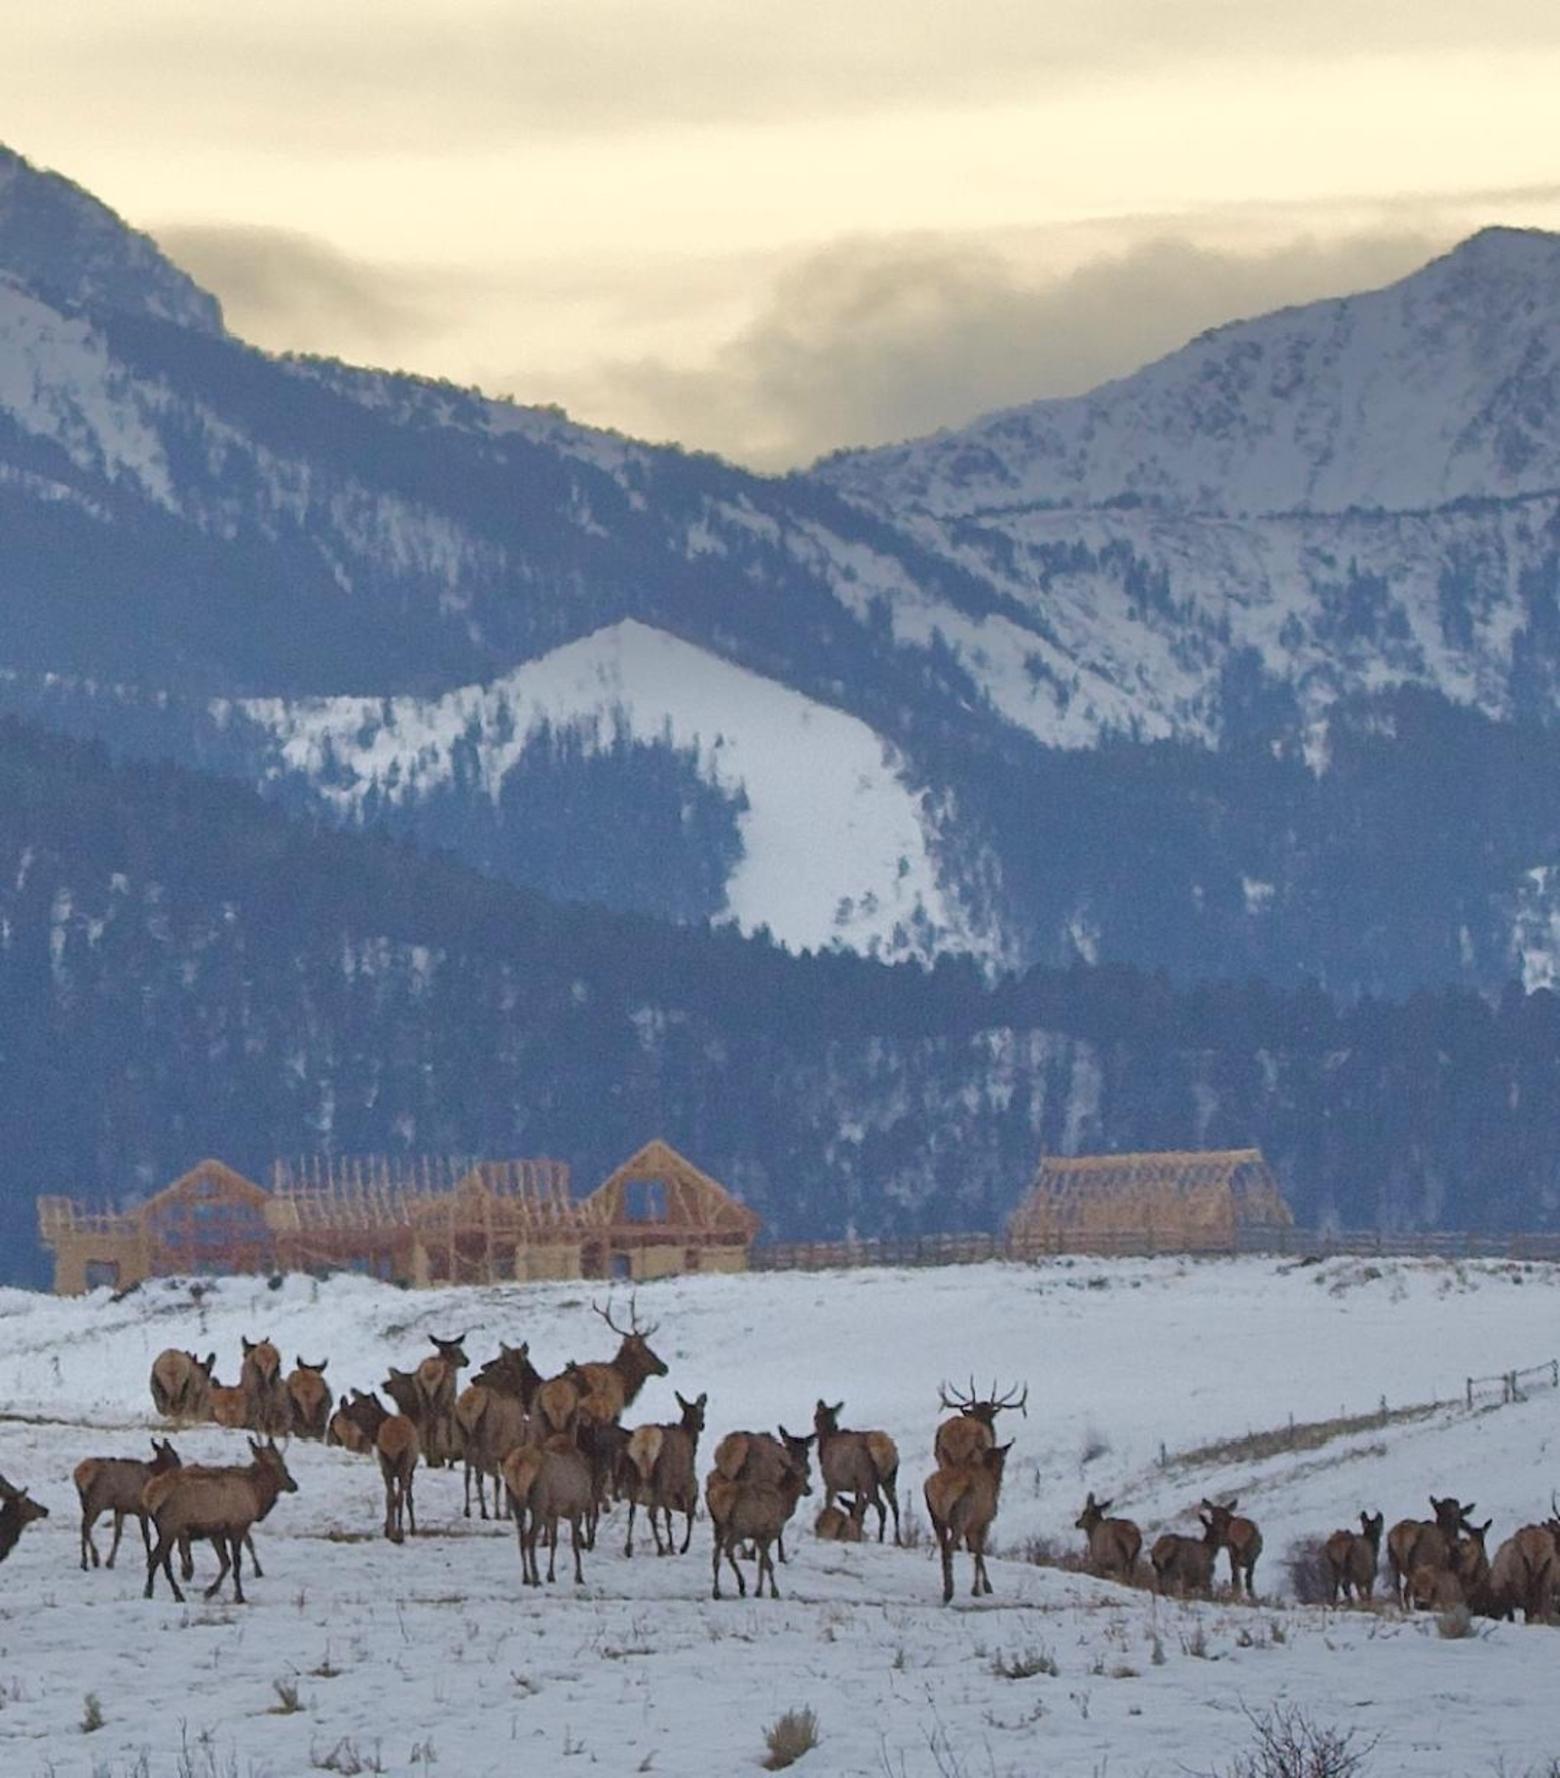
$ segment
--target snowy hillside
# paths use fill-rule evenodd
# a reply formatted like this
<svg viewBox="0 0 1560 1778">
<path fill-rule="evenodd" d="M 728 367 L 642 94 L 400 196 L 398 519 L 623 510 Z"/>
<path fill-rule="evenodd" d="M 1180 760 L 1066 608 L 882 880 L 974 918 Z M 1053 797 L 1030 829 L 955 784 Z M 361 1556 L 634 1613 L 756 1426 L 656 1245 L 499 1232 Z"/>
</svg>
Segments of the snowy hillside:
<svg viewBox="0 0 1560 1778">
<path fill-rule="evenodd" d="M 970 515 L 1028 505 L 1084 507 L 1143 502 L 1175 510 L 1240 515 L 1280 511 L 1419 510 L 1462 499 L 1517 497 L 1560 487 L 1560 236 L 1494 227 L 1385 290 L 1324 301 L 1216 329 L 1146 369 L 1080 397 L 1031 403 L 926 441 L 835 458 L 823 471 L 839 487 L 891 510 Z"/>
<path fill-rule="evenodd" d="M 118 1571 L 81 1574 L 68 1471 L 82 1453 L 145 1450 L 149 1361 L 166 1344 L 218 1350 L 220 1375 L 234 1371 L 240 1335 L 272 1334 L 287 1356 L 328 1357 L 335 1387 L 369 1383 L 427 1350 L 427 1335 L 468 1329 L 475 1357 L 524 1337 L 544 1369 L 602 1352 L 604 1331 L 577 1285 L 408 1294 L 353 1280 L 223 1281 L 197 1305 L 179 1285 L 70 1303 L 10 1291 L 0 1296 L 0 1365 L 13 1415 L 0 1428 L 0 1471 L 33 1487 L 53 1516 L 27 1531 L 5 1570 L 5 1611 L 27 1621 L 9 1642 L 0 1740 L 8 1770 L 174 1776 L 183 1752 L 216 1771 L 299 1771 L 332 1757 L 419 1778 L 434 1764 L 479 1775 L 581 1761 L 604 1772 L 757 1770 L 765 1728 L 787 1709 L 814 1708 L 822 1739 L 800 1770 L 833 1774 L 1102 1772 L 1145 1778 L 1222 1769 L 1251 1738 L 1246 1715 L 1282 1702 L 1376 1743 L 1363 1774 L 1536 1773 L 1560 1736 L 1550 1631 L 1505 1624 L 1447 1641 L 1431 1619 L 1303 1607 L 1288 1599 L 1283 1557 L 1291 1541 L 1351 1522 L 1362 1507 L 1418 1514 L 1431 1490 L 1476 1500 L 1498 1536 L 1547 1510 L 1560 1394 L 1472 1413 L 1451 1407 L 1307 1441 L 1306 1423 L 1461 1395 L 1464 1372 L 1508 1369 L 1548 1354 L 1560 1279 L 1551 1268 L 1342 1262 L 1321 1267 L 1170 1260 L 908 1273 L 684 1279 L 645 1288 L 638 1298 L 671 1374 L 649 1385 L 630 1420 L 674 1416 L 673 1388 L 711 1398 L 699 1467 L 728 1428 L 808 1421 L 816 1396 L 843 1400 L 848 1423 L 886 1428 L 900 1444 L 907 1527 L 917 1521 L 941 1378 L 1030 1382 L 1029 1416 L 1003 1423 L 1013 1442 L 988 1599 L 972 1603 L 962 1556 L 953 1608 L 942 1607 L 931 1551 L 817 1544 L 800 1514 L 777 1602 L 710 1601 L 707 1524 L 686 1559 L 624 1558 L 620 1506 L 585 1559 L 586 1584 L 523 1594 L 511 1535 L 461 1515 L 458 1474 L 418 1478 L 419 1537 L 397 1550 L 380 1541 L 381 1485 L 366 1461 L 294 1443 L 287 1458 L 299 1483 L 257 1535 L 265 1576 L 248 1582 L 251 1605 L 144 1603 L 133 1526 Z M 1264 1531 L 1257 1605 L 1172 1603 L 1020 1559 L 1032 1538 L 1077 1546 L 1072 1520 L 1090 1488 L 1153 1530 L 1188 1525 L 1202 1495 L 1235 1493 Z M 177 1435 L 187 1455 L 237 1458 L 240 1436 L 207 1429 Z M 1244 1435 L 1285 1427 L 1293 1415 L 1305 1448 L 1254 1458 Z M 103 1726 L 81 1733 L 89 1691 Z M 1187 1454 L 1232 1439 L 1224 1456 Z"/>
<path fill-rule="evenodd" d="M 887 958 L 934 954 L 941 947 L 978 948 L 956 903 L 939 889 L 934 832 L 919 798 L 904 780 L 904 759 L 865 724 L 658 630 L 627 620 L 519 667 L 495 683 L 426 701 L 403 699 L 249 700 L 238 708 L 276 738 L 285 768 L 327 784 L 327 796 L 349 813 L 375 788 L 392 801 L 415 799 L 452 780 L 458 743 L 472 747 L 482 788 L 495 798 L 541 723 L 580 730 L 594 746 L 624 733 L 646 746 L 660 742 L 696 753 L 701 775 L 730 799 L 746 799 L 738 821 L 744 855 L 727 883 L 727 913 L 745 932 L 767 925 L 778 942 L 797 950 L 841 945 Z"/>
</svg>

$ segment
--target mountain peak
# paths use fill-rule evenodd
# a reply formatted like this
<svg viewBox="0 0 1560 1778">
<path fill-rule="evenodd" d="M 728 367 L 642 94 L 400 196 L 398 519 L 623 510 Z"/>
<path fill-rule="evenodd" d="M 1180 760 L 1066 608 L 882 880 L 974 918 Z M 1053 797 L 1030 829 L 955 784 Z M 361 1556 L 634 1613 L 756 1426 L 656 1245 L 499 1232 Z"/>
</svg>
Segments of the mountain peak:
<svg viewBox="0 0 1560 1778">
<path fill-rule="evenodd" d="M 158 319 L 210 334 L 224 331 L 220 304 L 166 258 L 149 237 L 134 230 L 104 204 L 61 175 L 36 168 L 22 156 L 0 144 L 0 274 L 8 274 L 46 298 L 91 311 L 115 311 Z"/>
<path fill-rule="evenodd" d="M 820 472 L 843 492 L 895 510 L 918 507 L 946 516 L 1015 506 L 1096 509 L 1129 500 L 1171 510 L 1234 515 L 1273 511 L 1422 510 L 1460 499 L 1510 498 L 1560 487 L 1560 234 L 1491 226 L 1386 288 L 1296 306 L 1217 327 L 1153 364 L 1082 396 L 1038 401 L 986 417 L 957 432 L 831 460 Z"/>
</svg>

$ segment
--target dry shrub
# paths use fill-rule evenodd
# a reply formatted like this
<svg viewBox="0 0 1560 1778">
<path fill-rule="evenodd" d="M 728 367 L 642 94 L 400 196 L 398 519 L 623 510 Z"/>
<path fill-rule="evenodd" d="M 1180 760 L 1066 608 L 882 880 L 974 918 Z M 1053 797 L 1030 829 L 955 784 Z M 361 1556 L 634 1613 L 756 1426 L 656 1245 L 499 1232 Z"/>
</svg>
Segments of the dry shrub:
<svg viewBox="0 0 1560 1778">
<path fill-rule="evenodd" d="M 1330 1596 L 1330 1578 L 1324 1555 L 1325 1539 L 1312 1537 L 1299 1539 L 1291 1544 L 1283 1560 L 1283 1564 L 1293 1598 L 1301 1604 L 1326 1604 Z"/>
<path fill-rule="evenodd" d="M 1244 1712 L 1252 1731 L 1252 1744 L 1229 1764 L 1204 1778 L 1356 1778 L 1365 1771 L 1377 1738 L 1360 1739 L 1358 1731 L 1319 1725 L 1296 1706 L 1276 1705 L 1266 1710 Z"/>
<path fill-rule="evenodd" d="M 818 1719 L 811 1708 L 786 1711 L 766 1730 L 765 1739 L 768 1753 L 763 1765 L 770 1770 L 779 1770 L 790 1766 L 819 1744 Z"/>
</svg>

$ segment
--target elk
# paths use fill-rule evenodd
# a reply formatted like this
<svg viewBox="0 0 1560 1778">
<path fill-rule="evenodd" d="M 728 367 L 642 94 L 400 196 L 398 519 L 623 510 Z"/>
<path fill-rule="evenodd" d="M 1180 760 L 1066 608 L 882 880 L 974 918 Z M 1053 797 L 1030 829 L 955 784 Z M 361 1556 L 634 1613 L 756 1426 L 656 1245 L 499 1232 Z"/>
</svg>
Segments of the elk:
<svg viewBox="0 0 1560 1778">
<path fill-rule="evenodd" d="M 185 1600 L 172 1571 L 171 1552 L 184 1539 L 210 1539 L 219 1556 L 220 1571 L 204 1596 L 214 1597 L 231 1568 L 236 1603 L 245 1603 L 241 1581 L 242 1550 L 254 1524 L 266 1517 L 282 1492 L 296 1492 L 297 1486 L 272 1438 L 264 1444 L 249 1439 L 252 1462 L 246 1467 L 171 1470 L 150 1480 L 143 1494 L 143 1505 L 155 1523 L 158 1540 L 149 1557 L 144 1597 L 152 1598 L 157 1569 L 161 1567 L 176 1600 Z"/>
<path fill-rule="evenodd" d="M 1525 1623 L 1550 1621 L 1555 1584 L 1560 1565 L 1554 1534 L 1547 1525 L 1528 1525 L 1518 1530 L 1501 1544 L 1493 1558 L 1487 1579 L 1485 1606 L 1491 1616 L 1511 1622 L 1517 1609 L 1522 1609 Z"/>
<path fill-rule="evenodd" d="M 327 1443 L 339 1446 L 356 1455 L 366 1455 L 374 1451 L 379 1428 L 390 1416 L 376 1395 L 354 1389 L 350 1398 L 343 1396 L 335 1414 L 331 1418 L 327 1431 Z"/>
<path fill-rule="evenodd" d="M 859 1511 L 857 1502 L 850 1497 L 841 1495 L 837 1504 L 821 1508 L 814 1522 L 814 1536 L 821 1541 L 856 1543 L 863 1541 L 863 1529 L 864 1503 Z"/>
<path fill-rule="evenodd" d="M 934 1457 L 938 1468 L 955 1467 L 972 1460 L 977 1451 L 991 1446 L 995 1441 L 995 1420 L 1000 1412 L 1017 1408 L 1027 1419 L 1027 1385 L 1018 1393 L 1018 1385 L 999 1397 L 994 1378 L 988 1398 L 978 1398 L 972 1374 L 966 1396 L 945 1383 L 939 1385 L 939 1404 L 955 1416 L 939 1424 L 934 1441 Z"/>
<path fill-rule="evenodd" d="M 467 1332 L 452 1339 L 429 1336 L 437 1352 L 421 1360 L 414 1374 L 420 1407 L 417 1416 L 430 1468 L 452 1464 L 456 1455 L 454 1411 L 458 1373 L 470 1363 L 463 1346 Z"/>
<path fill-rule="evenodd" d="M 1388 1563 L 1396 1600 L 1402 1606 L 1409 1605 L 1409 1582 L 1415 1570 L 1421 1567 L 1442 1571 L 1451 1567 L 1457 1539 L 1471 1529 L 1466 1523 L 1467 1515 L 1473 1511 L 1475 1503 L 1460 1504 L 1455 1497 L 1438 1498 L 1431 1496 L 1430 1501 L 1434 1515 L 1433 1521 L 1405 1520 L 1397 1522 L 1388 1534 Z"/>
<path fill-rule="evenodd" d="M 672 1530 L 673 1511 L 686 1514 L 686 1529 L 679 1553 L 685 1555 L 690 1547 L 698 1498 L 696 1466 L 698 1440 L 705 1426 L 706 1392 L 691 1402 L 674 1391 L 681 1413 L 680 1423 L 647 1425 L 636 1428 L 627 1441 L 629 1515 L 625 1555 L 632 1557 L 635 1507 L 642 1502 L 646 1506 L 658 1555 L 668 1554 L 676 1547 Z M 663 1545 L 657 1514 L 664 1515 L 667 1544 Z"/>
<path fill-rule="evenodd" d="M 1384 1514 L 1370 1515 L 1362 1511 L 1359 1515 L 1361 1531 L 1335 1530 L 1323 1545 L 1322 1558 L 1329 1589 L 1329 1603 L 1336 1605 L 1341 1595 L 1346 1602 L 1351 1596 L 1368 1602 L 1372 1597 L 1377 1574 L 1384 1523 Z"/>
<path fill-rule="evenodd" d="M 739 1596 L 746 1597 L 746 1582 L 735 1557 L 738 1544 L 752 1542 L 757 1557 L 757 1596 L 762 1598 L 764 1578 L 768 1574 L 771 1598 L 779 1598 L 771 1546 L 777 1544 L 801 1497 L 812 1493 L 808 1473 L 807 1448 L 812 1440 L 788 1441 L 777 1447 L 781 1453 L 777 1480 L 761 1480 L 747 1472 L 754 1459 L 750 1449 L 738 1480 L 726 1475 L 718 1465 L 706 1479 L 705 1498 L 713 1529 L 713 1598 L 720 1599 L 720 1563 L 724 1554 L 738 1582 Z M 768 1467 L 767 1454 L 758 1457 L 758 1468 Z M 790 1448 L 793 1444 L 802 1446 L 799 1456 Z"/>
<path fill-rule="evenodd" d="M 397 1411 L 416 1422 L 420 1416 L 421 1400 L 414 1374 L 400 1370 L 392 1365 L 381 1387 L 390 1398 Z"/>
<path fill-rule="evenodd" d="M 668 1367 L 649 1346 L 649 1339 L 658 1330 L 658 1322 L 641 1328 L 637 1315 L 637 1298 L 630 1297 L 630 1326 L 625 1330 L 612 1319 L 610 1301 L 604 1310 L 593 1302 L 592 1309 L 620 1339 L 619 1349 L 611 1360 L 570 1366 L 581 1393 L 580 1412 L 584 1418 L 599 1422 L 616 1421 L 635 1400 L 650 1377 L 667 1375 Z"/>
<path fill-rule="evenodd" d="M 1088 1566 L 1093 1573 L 1103 1576 L 1115 1575 L 1128 1585 L 1134 1580 L 1142 1545 L 1140 1528 L 1130 1519 L 1106 1517 L 1114 1500 L 1096 1501 L 1091 1489 L 1075 1526 L 1086 1533 Z"/>
<path fill-rule="evenodd" d="M 264 1437 L 286 1436 L 291 1430 L 291 1407 L 282 1374 L 280 1354 L 268 1337 L 252 1343 L 245 1336 L 242 1340 L 243 1358 L 240 1381 L 247 1408 L 246 1424 Z"/>
<path fill-rule="evenodd" d="M 134 1515 L 140 1526 L 146 1555 L 150 1556 L 151 1544 L 148 1517 L 142 1505 L 142 1492 L 153 1476 L 181 1467 L 181 1460 L 170 1442 L 153 1440 L 151 1460 L 111 1457 L 87 1457 L 76 1465 L 73 1476 L 81 1506 L 81 1570 L 103 1566 L 114 1568 L 126 1518 Z M 93 1525 L 104 1512 L 113 1513 L 113 1539 L 105 1565 L 101 1562 L 92 1534 Z"/>
<path fill-rule="evenodd" d="M 972 1596 L 978 1597 L 993 1590 L 986 1570 L 985 1549 L 990 1526 L 996 1516 L 1004 1468 L 1012 1443 L 985 1447 L 966 1463 L 938 1469 L 925 1483 L 924 1496 L 938 1541 L 942 1567 L 944 1604 L 950 1603 L 953 1596 L 953 1555 L 961 1545 L 972 1555 Z"/>
<path fill-rule="evenodd" d="M 151 1367 L 150 1388 L 156 1411 L 165 1418 L 177 1421 L 193 1421 L 205 1419 L 208 1413 L 208 1398 L 216 1355 L 212 1353 L 202 1360 L 192 1353 L 169 1347 L 159 1354 Z"/>
<path fill-rule="evenodd" d="M 17 1489 L 0 1475 L 0 1563 L 4 1562 L 13 1551 L 26 1525 L 48 1517 L 50 1511 L 42 1503 L 31 1498 L 26 1488 Z"/>
<path fill-rule="evenodd" d="M 814 1426 L 821 1469 L 826 1489 L 825 1506 L 832 1505 L 836 1494 L 847 1492 L 853 1495 L 864 1518 L 867 1505 L 875 1506 L 879 1520 L 879 1543 L 884 1540 L 888 1511 L 893 1513 L 896 1546 L 901 1542 L 897 1488 L 899 1453 L 893 1439 L 881 1430 L 855 1431 L 839 1428 L 838 1419 L 844 1401 L 829 1406 L 820 1398 L 815 1405 Z"/>
<path fill-rule="evenodd" d="M 311 1365 L 298 1356 L 295 1369 L 285 1378 L 285 1389 L 289 1404 L 291 1425 L 300 1438 L 324 1440 L 331 1409 L 331 1390 L 324 1380 L 328 1359 Z"/>
<path fill-rule="evenodd" d="M 1443 1566 L 1430 1560 L 1416 1561 L 1409 1578 L 1409 1602 L 1413 1607 L 1443 1610 L 1463 1603 L 1481 1611 L 1489 1610 L 1491 1604 L 1489 1586 L 1491 1567 L 1485 1548 L 1485 1539 L 1493 1521 L 1489 1520 L 1482 1527 L 1463 1523 L 1462 1534 L 1451 1539 L 1449 1558 Z"/>
<path fill-rule="evenodd" d="M 1213 1520 L 1198 1514 L 1205 1533 L 1201 1539 L 1174 1533 L 1166 1533 L 1157 1538 L 1149 1559 L 1155 1575 L 1155 1590 L 1162 1594 L 1173 1584 L 1184 1597 L 1190 1591 L 1211 1595 L 1215 1558 L 1223 1540 Z"/>
<path fill-rule="evenodd" d="M 480 1517 L 488 1518 L 485 1483 L 487 1476 L 494 1477 L 494 1516 L 502 1509 L 497 1489 L 502 1459 L 527 1439 L 527 1397 L 522 1387 L 512 1389 L 495 1380 L 499 1375 L 488 1366 L 481 1377 L 462 1390 L 455 1402 L 455 1423 L 459 1430 L 464 1472 L 464 1516 L 470 1519 L 472 1480 L 475 1476 Z M 525 1358 L 526 1349 L 523 1345 L 518 1352 L 531 1376 L 540 1379 Z"/>
<path fill-rule="evenodd" d="M 377 1428 L 374 1445 L 384 1483 L 386 1500 L 384 1536 L 398 1545 L 403 1542 L 408 1529 L 414 1537 L 416 1530 L 413 1490 L 415 1471 L 421 1454 L 420 1439 L 415 1421 L 403 1414 L 387 1415 Z"/>
<path fill-rule="evenodd" d="M 228 1429 L 239 1429 L 248 1425 L 250 1418 L 249 1396 L 242 1386 L 227 1386 L 212 1382 L 208 1391 L 208 1406 L 211 1418 L 218 1425 Z"/>
<path fill-rule="evenodd" d="M 554 1582 L 559 1519 L 569 1520 L 576 1584 L 583 1584 L 582 1552 L 583 1540 L 582 1525 L 595 1493 L 589 1463 L 566 1434 L 553 1434 L 541 1445 L 527 1445 L 510 1453 L 502 1467 L 521 1555 L 523 1584 L 540 1586 L 535 1544 L 545 1528 L 549 1546 L 548 1583 Z"/>
<path fill-rule="evenodd" d="M 764 1432 L 739 1431 L 727 1434 L 717 1446 L 714 1456 L 714 1470 L 726 1481 L 756 1482 L 778 1487 L 793 1468 L 803 1480 L 802 1494 L 811 1495 L 810 1454 L 817 1435 L 790 1435 L 782 1423 L 777 1436 Z M 776 1538 L 776 1553 L 781 1564 L 786 1562 L 782 1527 Z"/>
<path fill-rule="evenodd" d="M 1263 1546 L 1260 1530 L 1251 1519 L 1235 1515 L 1239 1500 L 1233 1499 L 1223 1505 L 1216 1505 L 1205 1499 L 1201 1503 L 1202 1509 L 1210 1515 L 1219 1538 L 1229 1555 L 1233 1594 L 1239 1598 L 1243 1589 L 1248 1598 L 1253 1596 L 1253 1572 Z"/>
</svg>

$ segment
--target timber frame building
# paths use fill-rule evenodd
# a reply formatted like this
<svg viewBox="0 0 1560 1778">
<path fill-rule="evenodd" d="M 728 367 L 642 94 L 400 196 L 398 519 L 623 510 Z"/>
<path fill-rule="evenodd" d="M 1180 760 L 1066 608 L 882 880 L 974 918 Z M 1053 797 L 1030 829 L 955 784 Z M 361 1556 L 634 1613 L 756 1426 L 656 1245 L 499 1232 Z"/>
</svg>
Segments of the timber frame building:
<svg viewBox="0 0 1560 1778">
<path fill-rule="evenodd" d="M 53 1195 L 38 1199 L 40 1238 L 54 1252 L 56 1292 L 73 1295 L 105 1284 L 119 1290 L 156 1276 L 285 1271 L 353 1271 L 412 1286 L 572 1278 L 641 1280 L 686 1271 L 743 1271 L 760 1224 L 758 1216 L 664 1141 L 654 1140 L 638 1151 L 585 1199 L 572 1197 L 567 1164 L 541 1159 L 494 1161 L 330 1157 L 276 1163 L 269 1191 L 216 1160 L 205 1160 L 149 1200 L 127 1211 L 101 1211 Z"/>
<path fill-rule="evenodd" d="M 1010 1249 L 1023 1259 L 1064 1252 L 1127 1253 L 1229 1253 L 1239 1250 L 1243 1236 L 1255 1237 L 1265 1230 L 1293 1228 L 1293 1215 L 1259 1148 L 1232 1150 L 1178 1151 L 1043 1157 L 1028 1194 L 1013 1213 L 1008 1226 Z"/>
</svg>

